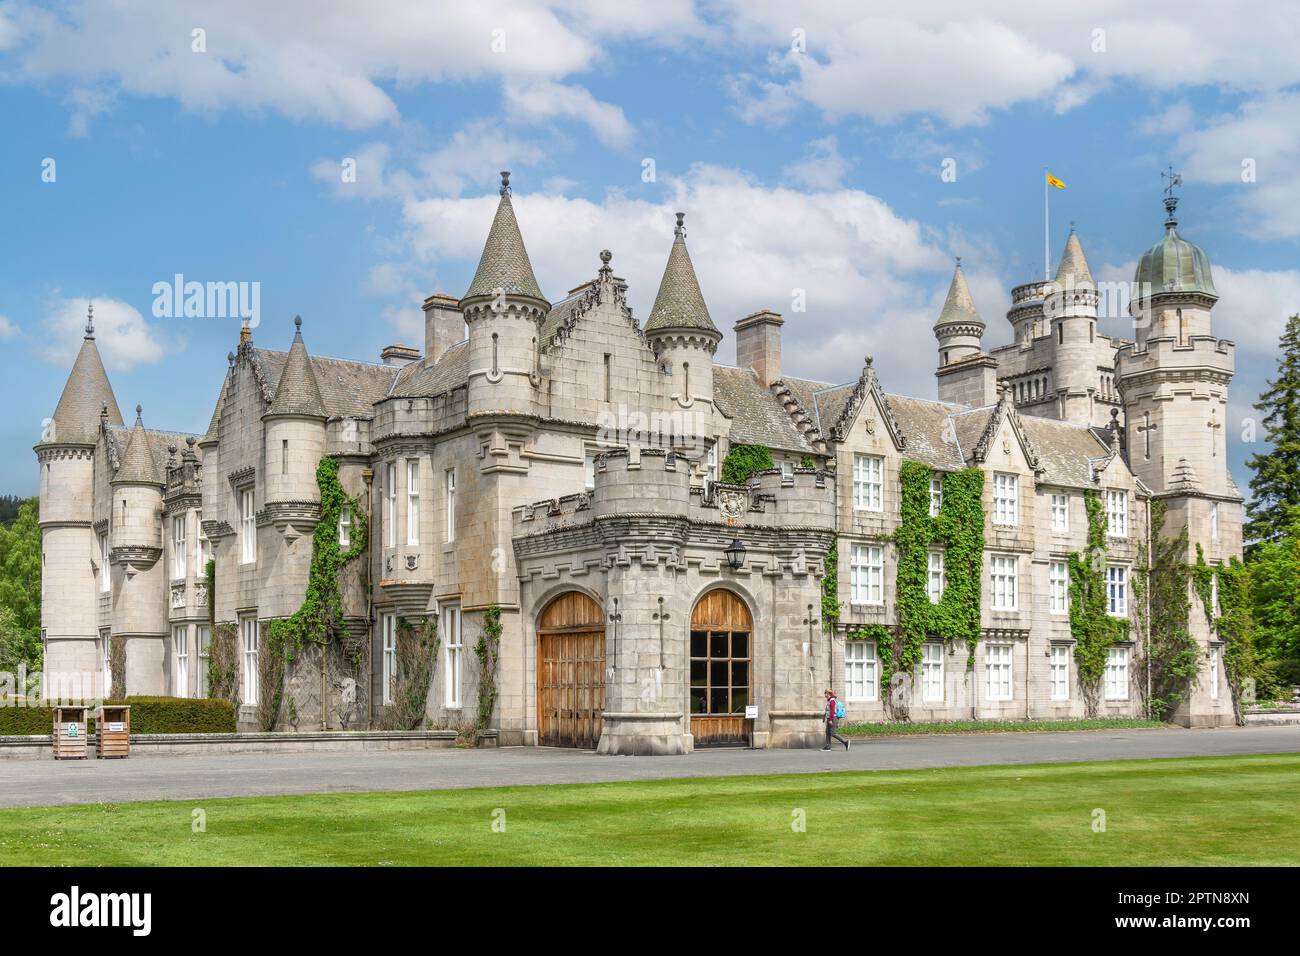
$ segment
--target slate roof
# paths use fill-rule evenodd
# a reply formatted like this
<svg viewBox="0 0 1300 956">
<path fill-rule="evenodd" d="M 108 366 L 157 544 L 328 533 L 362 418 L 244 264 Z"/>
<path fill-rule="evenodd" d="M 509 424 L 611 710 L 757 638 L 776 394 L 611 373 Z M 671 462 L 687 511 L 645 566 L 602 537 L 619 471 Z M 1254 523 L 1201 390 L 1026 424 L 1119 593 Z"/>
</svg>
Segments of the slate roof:
<svg viewBox="0 0 1300 956">
<path fill-rule="evenodd" d="M 774 450 L 807 454 L 816 453 L 774 394 L 762 385 L 752 370 L 714 365 L 714 396 L 717 407 L 732 420 L 730 436 L 732 443 L 763 444 Z"/>
<path fill-rule="evenodd" d="M 499 287 L 507 293 L 527 296 L 546 301 L 536 281 L 513 209 L 508 184 L 509 173 L 504 171 L 501 198 L 471 285 L 463 298 L 491 294 Z"/>
<path fill-rule="evenodd" d="M 300 331 L 301 319 L 296 319 L 295 323 L 299 326 L 275 389 L 274 398 L 266 414 L 272 416 L 308 416 L 318 418 L 328 418 L 307 350 Z"/>
<path fill-rule="evenodd" d="M 220 418 L 229 387 L 230 377 L 228 373 L 223 380 L 221 390 L 206 432 L 201 441 L 205 442 L 218 440 Z"/>
<path fill-rule="evenodd" d="M 98 439 L 101 407 L 105 401 L 108 406 L 108 424 L 122 426 L 123 420 L 91 332 L 84 339 L 53 415 L 53 441 L 95 445 Z"/>
<path fill-rule="evenodd" d="M 390 394 L 396 397 L 428 397 L 438 395 L 468 384 L 469 340 L 464 340 L 448 348 L 435 363 L 429 364 L 423 360 L 413 363 L 400 369 Z"/>
<path fill-rule="evenodd" d="M 330 417 L 368 418 L 373 416 L 373 404 L 388 394 L 401 368 L 395 366 L 316 356 L 308 356 L 326 414 Z M 275 395 L 289 352 L 262 349 L 254 349 L 254 358 L 259 364 L 271 392 Z"/>
<path fill-rule="evenodd" d="M 1054 484 L 1076 487 L 1090 487 L 1094 485 L 1090 462 L 1100 462 L 1110 455 L 1109 445 L 1101 440 L 1090 427 L 1034 416 L 1020 415 L 1019 420 L 1023 431 L 1039 458 L 1040 465 L 1044 470 L 1044 480 Z"/>
<path fill-rule="evenodd" d="M 1059 265 L 1055 280 L 1059 286 L 1073 288 L 1085 285 L 1096 286 L 1076 233 L 1072 228 L 1068 238 Z"/>
<path fill-rule="evenodd" d="M 188 438 L 197 436 L 182 432 L 145 429 L 139 414 L 135 426 L 129 427 L 119 424 L 108 425 L 105 435 L 111 460 L 117 463 L 117 470 L 109 480 L 115 482 L 140 482 L 162 485 L 170 455 L 169 446 L 176 445 L 178 462 Z"/>
<path fill-rule="evenodd" d="M 944 305 L 939 316 L 934 324 L 936 328 L 952 324 L 984 324 L 976 308 L 961 266 L 957 264 Z"/>
<path fill-rule="evenodd" d="M 675 237 L 656 298 L 645 326 L 645 331 L 650 332 L 665 329 L 694 329 L 718 332 L 707 309 L 686 245 L 682 222 L 683 214 L 679 214 Z"/>
</svg>

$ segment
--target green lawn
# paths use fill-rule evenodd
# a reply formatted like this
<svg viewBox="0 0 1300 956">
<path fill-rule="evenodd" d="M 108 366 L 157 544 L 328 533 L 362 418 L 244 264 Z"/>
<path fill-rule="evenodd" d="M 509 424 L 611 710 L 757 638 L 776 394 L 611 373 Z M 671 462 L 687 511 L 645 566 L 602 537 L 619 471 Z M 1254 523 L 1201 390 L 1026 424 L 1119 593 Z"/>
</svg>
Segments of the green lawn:
<svg viewBox="0 0 1300 956">
<path fill-rule="evenodd" d="M 840 735 L 855 736 L 893 736 L 939 734 L 1068 731 L 1130 729 L 1154 729 L 1172 726 L 1164 722 L 1142 718 L 1080 718 L 1074 719 L 1024 720 L 993 720 L 989 719 L 949 721 L 866 723 L 843 723 L 839 729 Z"/>
<path fill-rule="evenodd" d="M 438 865 L 823 865 L 1294 865 L 1300 858 L 1300 754 L 1272 755 L 701 779 L 585 785 L 537 786 L 450 791 L 320 795 L 0 810 L 0 864 L 57 865 Z M 191 832 L 192 810 L 206 811 L 206 833 Z M 1094 832 L 1094 809 L 1105 811 L 1106 832 Z M 492 828 L 499 809 L 505 811 L 505 833 Z M 794 832 L 797 810 L 804 814 L 806 831 Z"/>
</svg>

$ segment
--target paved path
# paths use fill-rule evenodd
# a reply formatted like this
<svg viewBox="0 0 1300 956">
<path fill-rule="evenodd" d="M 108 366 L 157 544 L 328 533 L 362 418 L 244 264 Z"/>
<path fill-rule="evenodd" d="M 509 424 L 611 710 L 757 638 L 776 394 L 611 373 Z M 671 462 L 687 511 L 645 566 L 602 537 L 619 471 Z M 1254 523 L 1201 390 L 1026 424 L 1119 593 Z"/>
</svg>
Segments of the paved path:
<svg viewBox="0 0 1300 956">
<path fill-rule="evenodd" d="M 1265 753 L 1300 752 L 1300 727 L 1250 727 L 1212 730 L 1135 730 L 923 736 L 863 739 L 847 753 L 812 750 L 718 750 L 677 757 L 603 757 L 583 752 L 545 748 L 255 755 L 158 756 L 112 761 L 0 760 L 0 807 L 304 793 L 439 789 L 528 784 L 572 783 L 738 775 L 911 768 Z"/>
</svg>

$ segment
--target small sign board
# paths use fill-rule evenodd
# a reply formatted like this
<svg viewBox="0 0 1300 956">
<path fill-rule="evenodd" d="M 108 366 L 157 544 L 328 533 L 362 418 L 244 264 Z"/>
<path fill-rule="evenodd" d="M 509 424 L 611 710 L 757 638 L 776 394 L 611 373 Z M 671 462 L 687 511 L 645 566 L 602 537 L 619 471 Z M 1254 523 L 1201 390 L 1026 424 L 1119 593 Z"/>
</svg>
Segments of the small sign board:
<svg viewBox="0 0 1300 956">
<path fill-rule="evenodd" d="M 125 729 L 125 724 L 122 722 L 110 722 L 107 729 L 111 732 L 123 732 Z"/>
<path fill-rule="evenodd" d="M 758 715 L 758 705 L 746 705 L 745 714 L 746 719 L 757 719 Z"/>
<path fill-rule="evenodd" d="M 79 736 L 79 725 L 75 722 L 71 722 L 67 724 L 67 737 L 74 738 Z"/>
</svg>

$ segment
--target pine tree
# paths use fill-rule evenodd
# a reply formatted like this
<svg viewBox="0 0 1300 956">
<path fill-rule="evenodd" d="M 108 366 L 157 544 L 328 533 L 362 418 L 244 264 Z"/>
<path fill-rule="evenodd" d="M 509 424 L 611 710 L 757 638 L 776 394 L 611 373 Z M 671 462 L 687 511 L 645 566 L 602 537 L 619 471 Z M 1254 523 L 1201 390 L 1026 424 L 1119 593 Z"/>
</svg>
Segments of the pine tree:
<svg viewBox="0 0 1300 956">
<path fill-rule="evenodd" d="M 1248 519 L 1244 530 L 1247 541 L 1269 541 L 1280 537 L 1300 514 L 1300 315 L 1292 315 L 1281 338 L 1278 373 L 1253 408 L 1265 413 L 1262 421 L 1266 439 L 1272 446 L 1269 451 L 1252 456 L 1246 464 L 1255 471 L 1250 483 L 1253 499 L 1248 506 Z"/>
</svg>

